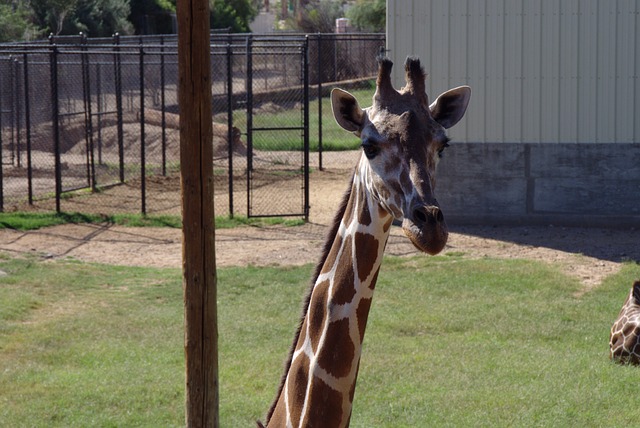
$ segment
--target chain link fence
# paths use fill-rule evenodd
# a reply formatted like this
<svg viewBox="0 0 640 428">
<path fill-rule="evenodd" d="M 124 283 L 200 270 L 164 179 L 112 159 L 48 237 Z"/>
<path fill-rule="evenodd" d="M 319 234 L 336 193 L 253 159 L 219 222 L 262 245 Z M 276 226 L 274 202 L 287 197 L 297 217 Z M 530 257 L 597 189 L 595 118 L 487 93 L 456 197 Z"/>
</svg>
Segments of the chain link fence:
<svg viewBox="0 0 640 428">
<path fill-rule="evenodd" d="M 39 43 L 0 44 L 0 211 L 57 211 L 114 214 L 121 213 L 180 214 L 178 77 L 177 40 L 172 36 L 121 37 L 91 39 L 81 36 L 55 37 Z M 320 100 L 336 82 L 351 82 L 372 78 L 376 69 L 375 57 L 384 46 L 384 35 L 374 34 L 257 36 L 253 35 L 211 34 L 215 195 L 216 215 L 307 215 L 308 204 L 309 140 L 322 151 L 322 116 Z M 309 104 L 318 101 L 319 118 L 309 123 Z"/>
</svg>

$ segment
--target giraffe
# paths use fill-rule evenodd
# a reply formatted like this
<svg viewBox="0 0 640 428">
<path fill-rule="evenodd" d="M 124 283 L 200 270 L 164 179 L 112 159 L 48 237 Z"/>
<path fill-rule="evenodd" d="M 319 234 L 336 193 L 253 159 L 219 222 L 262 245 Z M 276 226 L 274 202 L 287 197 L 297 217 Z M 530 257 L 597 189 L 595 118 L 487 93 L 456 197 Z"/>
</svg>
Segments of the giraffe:
<svg viewBox="0 0 640 428">
<path fill-rule="evenodd" d="M 619 314 L 611 329 L 610 340 L 610 358 L 621 363 L 640 364 L 640 281 L 635 281 L 624 304 L 623 305 Z"/>
<path fill-rule="evenodd" d="M 408 57 L 405 63 L 406 85 L 399 91 L 392 87 L 390 75 L 393 64 L 388 58 L 380 57 L 378 61 L 378 73 L 372 107 L 362 109 L 353 95 L 336 87 L 331 94 L 332 110 L 337 123 L 360 138 L 362 151 L 348 188 L 328 234 L 321 259 L 317 266 L 277 396 L 266 417 L 266 427 L 345 427 L 349 425 L 362 346 L 368 315 L 384 250 L 394 218 L 402 222 L 402 230 L 418 250 L 434 255 L 440 252 L 447 242 L 448 232 L 444 218 L 434 194 L 436 164 L 449 143 L 444 131 L 457 123 L 464 115 L 470 98 L 470 88 L 466 86 L 457 87 L 442 94 L 430 105 L 425 89 L 425 73 L 418 58 Z"/>
</svg>

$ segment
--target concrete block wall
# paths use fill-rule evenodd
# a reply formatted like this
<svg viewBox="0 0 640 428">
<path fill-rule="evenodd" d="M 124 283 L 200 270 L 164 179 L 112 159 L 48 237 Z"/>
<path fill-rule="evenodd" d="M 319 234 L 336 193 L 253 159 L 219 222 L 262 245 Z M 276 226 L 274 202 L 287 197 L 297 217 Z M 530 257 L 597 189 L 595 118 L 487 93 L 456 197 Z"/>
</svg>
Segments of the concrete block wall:
<svg viewBox="0 0 640 428">
<path fill-rule="evenodd" d="M 454 143 L 446 150 L 438 168 L 436 194 L 448 222 L 452 224 L 481 224 L 554 225 L 562 226 L 640 228 L 640 143 Z"/>
</svg>

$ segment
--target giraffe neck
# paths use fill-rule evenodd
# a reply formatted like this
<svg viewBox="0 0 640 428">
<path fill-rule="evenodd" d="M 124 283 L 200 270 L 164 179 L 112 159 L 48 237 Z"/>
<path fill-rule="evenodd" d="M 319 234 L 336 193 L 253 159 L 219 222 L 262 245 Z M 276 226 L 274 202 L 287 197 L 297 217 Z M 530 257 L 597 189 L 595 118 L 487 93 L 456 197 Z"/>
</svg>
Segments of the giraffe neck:
<svg viewBox="0 0 640 428">
<path fill-rule="evenodd" d="M 283 387 L 275 404 L 268 425 L 294 427 L 307 426 L 348 427 L 365 329 L 379 268 L 393 218 L 375 202 L 366 189 L 363 170 L 356 170 L 349 198 L 331 247 L 314 283 Z"/>
</svg>

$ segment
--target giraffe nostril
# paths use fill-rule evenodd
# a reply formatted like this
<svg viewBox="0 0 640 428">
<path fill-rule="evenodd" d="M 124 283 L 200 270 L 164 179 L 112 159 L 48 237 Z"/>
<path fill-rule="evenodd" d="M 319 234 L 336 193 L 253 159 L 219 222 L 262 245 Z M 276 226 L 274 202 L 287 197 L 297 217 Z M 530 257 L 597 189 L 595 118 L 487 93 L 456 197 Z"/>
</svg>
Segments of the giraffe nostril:
<svg viewBox="0 0 640 428">
<path fill-rule="evenodd" d="M 427 216 L 425 212 L 422 209 L 418 208 L 414 210 L 414 220 L 418 222 L 423 223 L 427 222 Z"/>
<path fill-rule="evenodd" d="M 437 212 L 436 213 L 436 218 L 437 222 L 443 222 L 444 220 L 444 218 L 441 210 L 436 208 Z"/>
<path fill-rule="evenodd" d="M 414 222 L 422 224 L 427 223 L 432 224 L 441 223 L 444 221 L 444 217 L 440 209 L 436 206 L 427 206 L 414 209 L 413 216 Z"/>
<path fill-rule="evenodd" d="M 433 208 L 428 210 L 428 220 L 429 224 L 435 224 L 439 222 L 439 220 L 438 216 L 440 213 L 440 212 L 437 208 Z"/>
<path fill-rule="evenodd" d="M 426 223 L 431 224 L 441 223 L 444 221 L 444 217 L 441 212 L 439 207 L 433 206 L 429 206 L 425 207 L 416 208 L 413 212 L 413 220 L 417 223 L 422 224 Z"/>
</svg>

